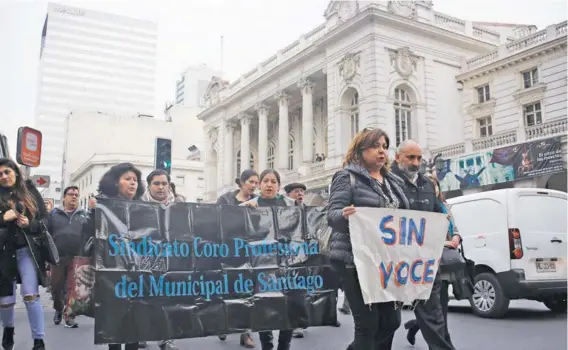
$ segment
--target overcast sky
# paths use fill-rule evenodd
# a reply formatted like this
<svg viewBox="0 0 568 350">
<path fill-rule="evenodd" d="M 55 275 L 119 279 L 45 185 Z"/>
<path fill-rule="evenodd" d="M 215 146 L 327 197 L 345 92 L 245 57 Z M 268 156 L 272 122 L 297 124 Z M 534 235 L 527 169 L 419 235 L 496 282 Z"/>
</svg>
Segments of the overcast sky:
<svg viewBox="0 0 568 350">
<path fill-rule="evenodd" d="M 214 68 L 220 69 L 220 37 L 224 35 L 224 50 L 223 69 L 226 78 L 232 80 L 253 68 L 279 50 L 324 21 L 323 14 L 329 0 L 139 0 L 135 1 L 125 0 L 62 0 L 57 3 L 155 21 L 158 25 L 158 49 L 156 99 L 156 111 L 160 111 L 165 102 L 173 99 L 175 81 L 186 66 L 204 62 Z M 42 27 L 47 7 L 47 1 L 0 0 L 0 131 L 7 134 L 13 146 L 18 125 L 33 124 L 36 96 L 37 68 Z M 566 20 L 567 12 L 566 0 L 521 1 L 517 0 L 434 0 L 434 9 L 465 20 L 533 24 L 542 29 L 548 25 Z"/>
</svg>

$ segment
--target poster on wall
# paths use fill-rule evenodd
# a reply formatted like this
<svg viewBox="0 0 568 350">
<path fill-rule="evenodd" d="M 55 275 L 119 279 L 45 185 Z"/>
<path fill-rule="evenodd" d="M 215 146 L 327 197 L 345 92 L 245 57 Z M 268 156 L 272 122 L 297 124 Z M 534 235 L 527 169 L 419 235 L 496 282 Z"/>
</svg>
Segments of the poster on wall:
<svg viewBox="0 0 568 350">
<path fill-rule="evenodd" d="M 561 136 L 547 139 L 518 144 L 480 152 L 451 159 L 446 159 L 443 169 L 437 173 L 441 188 L 444 192 L 497 184 L 554 173 L 562 172 L 564 168 L 561 145 Z"/>
<path fill-rule="evenodd" d="M 511 167 L 514 174 L 515 179 L 520 179 L 561 172 L 563 169 L 563 161 L 561 145 L 561 137 L 555 137 L 553 138 L 495 149 L 491 161 L 492 163 L 496 163 L 507 167 Z"/>
</svg>

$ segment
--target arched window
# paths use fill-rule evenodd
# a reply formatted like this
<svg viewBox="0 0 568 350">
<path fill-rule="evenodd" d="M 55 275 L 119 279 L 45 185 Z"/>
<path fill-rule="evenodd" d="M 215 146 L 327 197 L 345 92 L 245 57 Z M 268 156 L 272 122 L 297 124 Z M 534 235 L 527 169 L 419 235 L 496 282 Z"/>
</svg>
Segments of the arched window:
<svg viewBox="0 0 568 350">
<path fill-rule="evenodd" d="M 358 102 L 359 97 L 357 92 L 355 92 L 351 99 L 349 112 L 350 114 L 350 136 L 352 140 L 357 134 L 359 130 L 359 100 Z"/>
<path fill-rule="evenodd" d="M 245 169 L 241 169 L 241 153 L 240 149 L 237 153 L 236 160 L 236 176 L 239 177 L 240 177 L 241 171 L 247 170 Z M 250 159 L 250 165 L 248 169 L 254 169 L 254 156 L 251 152 Z"/>
<path fill-rule="evenodd" d="M 402 142 L 406 140 L 411 138 L 411 113 L 412 109 L 410 96 L 407 91 L 401 88 L 396 88 L 395 91 L 394 101 L 395 123 L 396 145 L 397 146 Z"/>
<path fill-rule="evenodd" d="M 295 142 L 293 137 L 291 135 L 289 139 L 288 154 L 288 170 L 293 170 L 294 168 L 294 160 Z"/>
<path fill-rule="evenodd" d="M 268 169 L 274 169 L 275 165 L 275 148 L 274 144 L 270 144 L 269 149 L 268 147 L 267 164 Z M 260 170 L 263 171 L 264 169 Z"/>
</svg>

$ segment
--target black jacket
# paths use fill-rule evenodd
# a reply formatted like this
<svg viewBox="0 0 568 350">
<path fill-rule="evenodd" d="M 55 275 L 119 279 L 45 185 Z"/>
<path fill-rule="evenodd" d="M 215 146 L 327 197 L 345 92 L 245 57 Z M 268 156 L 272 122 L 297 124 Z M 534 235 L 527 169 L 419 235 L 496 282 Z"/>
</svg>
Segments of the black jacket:
<svg viewBox="0 0 568 350">
<path fill-rule="evenodd" d="M 356 207 L 386 207 L 386 203 L 384 198 L 380 196 L 377 182 L 370 177 L 368 170 L 358 165 L 350 164 L 344 169 L 339 171 L 333 176 L 328 204 L 328 223 L 333 231 L 331 236 L 330 249 L 330 255 L 332 260 L 342 262 L 346 264 L 354 264 L 353 257 L 352 248 L 349 235 L 348 220 L 344 218 L 342 212 L 343 208 L 352 205 Z M 400 202 L 400 208 L 405 209 L 409 209 L 409 203 L 401 188 L 404 184 L 402 179 L 388 171 L 386 178 L 390 185 L 394 193 L 398 198 Z M 351 186 L 351 174 L 355 176 L 354 186 Z"/>
<path fill-rule="evenodd" d="M 241 203 L 237 201 L 236 196 L 239 192 L 239 190 L 234 190 L 236 191 L 230 191 L 225 193 L 218 198 L 216 204 L 227 205 L 237 205 L 241 204 Z M 251 198 L 252 199 L 256 197 L 255 195 L 252 195 Z"/>
<path fill-rule="evenodd" d="M 48 229 L 52 236 L 56 245 L 61 258 L 71 258 L 75 256 L 79 256 L 81 253 L 83 241 L 82 236 L 83 227 L 88 218 L 88 213 L 79 208 L 72 213 L 68 213 L 62 208 L 56 208 L 49 213 Z"/>
<path fill-rule="evenodd" d="M 391 168 L 392 172 L 399 176 L 404 182 L 402 188 L 406 197 L 407 197 L 410 203 L 410 209 L 413 210 L 431 212 L 437 212 L 441 213 L 443 212 L 440 204 L 436 196 L 434 184 L 421 173 L 419 174 L 415 185 L 408 178 L 400 169 L 397 163 L 393 163 Z"/>
<path fill-rule="evenodd" d="M 42 226 L 47 224 L 48 213 L 45 204 L 41 195 L 31 180 L 26 180 L 25 185 L 34 198 L 38 212 L 35 217 L 31 217 L 29 213 L 26 214 L 29 221 L 29 226 L 24 229 L 19 228 L 15 222 L 4 222 L 3 218 L 4 212 L 11 209 L 7 202 L 11 195 L 8 189 L 0 189 L 0 230 L 0 297 L 13 295 L 13 288 L 12 284 L 14 280 L 21 281 L 18 271 L 16 257 L 16 251 L 23 246 L 28 246 L 38 273 L 38 280 L 40 285 L 47 286 L 46 262 L 42 258 L 38 248 L 35 244 L 27 245 L 23 232 L 30 236 L 42 233 Z"/>
</svg>

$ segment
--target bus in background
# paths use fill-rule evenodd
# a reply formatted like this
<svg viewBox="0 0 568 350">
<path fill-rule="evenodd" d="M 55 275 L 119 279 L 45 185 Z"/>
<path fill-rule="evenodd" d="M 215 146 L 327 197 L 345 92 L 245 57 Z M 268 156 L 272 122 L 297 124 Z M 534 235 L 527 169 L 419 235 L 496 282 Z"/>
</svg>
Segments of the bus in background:
<svg viewBox="0 0 568 350">
<path fill-rule="evenodd" d="M 0 158 L 8 158 L 10 157 L 9 153 L 8 142 L 7 138 L 4 134 L 0 133 Z"/>
</svg>

